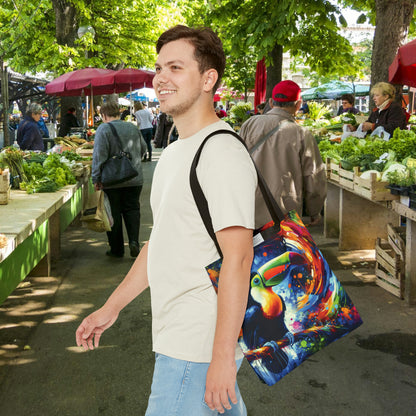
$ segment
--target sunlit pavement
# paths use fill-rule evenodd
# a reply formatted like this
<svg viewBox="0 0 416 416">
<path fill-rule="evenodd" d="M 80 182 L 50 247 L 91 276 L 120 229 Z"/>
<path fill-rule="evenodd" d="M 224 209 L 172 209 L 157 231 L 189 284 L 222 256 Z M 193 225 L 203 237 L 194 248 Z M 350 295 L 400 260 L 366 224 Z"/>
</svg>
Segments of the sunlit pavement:
<svg viewBox="0 0 416 416">
<path fill-rule="evenodd" d="M 133 263 L 132 258 L 115 259 L 106 257 L 107 244 L 105 234 L 94 233 L 75 223 L 62 236 L 62 258 L 53 268 L 51 278 L 27 278 L 0 308 L 0 416 L 83 416 L 90 415 L 131 416 L 144 415 L 153 371 L 153 354 L 151 350 L 151 324 L 150 297 L 148 291 L 125 308 L 117 322 L 103 335 L 100 347 L 92 352 L 84 352 L 75 345 L 74 332 L 84 316 L 101 305 L 123 278 Z M 366 283 L 354 276 L 352 272 L 370 273 L 373 265 L 364 259 L 350 257 L 348 261 L 341 258 L 337 248 L 337 240 L 322 238 L 322 227 L 316 227 L 312 232 L 321 249 L 357 307 L 364 321 L 360 328 L 316 354 L 271 388 L 261 384 L 246 362 L 239 373 L 239 383 L 250 416 L 282 415 L 289 416 L 389 415 L 414 416 L 416 412 L 416 310 L 372 283 Z M 161 151 L 156 149 L 152 162 L 143 164 L 145 184 L 141 197 L 141 242 L 146 241 L 151 231 L 152 221 L 149 205 L 150 184 L 153 171 Z"/>
</svg>

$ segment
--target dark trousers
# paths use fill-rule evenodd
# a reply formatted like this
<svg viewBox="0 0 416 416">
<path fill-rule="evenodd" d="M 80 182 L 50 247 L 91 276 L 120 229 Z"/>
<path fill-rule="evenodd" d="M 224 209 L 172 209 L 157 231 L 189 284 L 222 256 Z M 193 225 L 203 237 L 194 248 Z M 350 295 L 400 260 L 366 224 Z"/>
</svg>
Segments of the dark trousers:
<svg viewBox="0 0 416 416">
<path fill-rule="evenodd" d="M 142 186 L 138 186 L 136 187 L 131 187 L 107 189 L 104 190 L 109 199 L 114 223 L 110 232 L 107 232 L 108 241 L 113 254 L 120 255 L 124 254 L 123 223 L 123 219 L 127 231 L 129 243 L 138 242 L 140 225 L 140 204 L 139 200 Z"/>
<path fill-rule="evenodd" d="M 148 154 L 148 160 L 151 160 L 152 154 L 152 147 L 151 143 L 153 131 L 152 127 L 147 129 L 144 129 L 140 130 L 145 141 L 147 146 Z"/>
</svg>

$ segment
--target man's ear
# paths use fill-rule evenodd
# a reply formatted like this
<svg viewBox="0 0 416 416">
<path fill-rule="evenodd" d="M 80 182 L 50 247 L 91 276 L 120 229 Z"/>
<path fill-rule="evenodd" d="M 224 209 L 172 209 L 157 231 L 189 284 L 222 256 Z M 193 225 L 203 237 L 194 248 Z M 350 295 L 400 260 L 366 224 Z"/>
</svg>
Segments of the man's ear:
<svg viewBox="0 0 416 416">
<path fill-rule="evenodd" d="M 269 104 L 270 108 L 273 108 L 274 107 L 273 102 L 273 98 L 269 98 Z"/>
<path fill-rule="evenodd" d="M 214 69 L 210 69 L 205 72 L 204 90 L 205 92 L 209 92 L 212 91 L 218 79 L 218 74 L 216 70 Z"/>
</svg>

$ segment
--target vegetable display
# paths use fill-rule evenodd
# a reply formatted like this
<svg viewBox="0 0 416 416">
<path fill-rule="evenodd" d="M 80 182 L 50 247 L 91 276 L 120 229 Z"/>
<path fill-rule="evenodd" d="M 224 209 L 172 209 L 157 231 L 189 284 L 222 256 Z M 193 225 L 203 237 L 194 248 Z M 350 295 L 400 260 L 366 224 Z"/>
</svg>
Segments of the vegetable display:
<svg viewBox="0 0 416 416">
<path fill-rule="evenodd" d="M 27 179 L 27 181 L 20 183 L 20 189 L 25 190 L 29 193 L 53 192 L 67 185 L 76 183 L 76 179 L 67 163 L 64 157 L 58 154 L 49 154 L 42 164 L 36 162 L 32 163 L 25 163 L 24 168 Z"/>
<path fill-rule="evenodd" d="M 17 189 L 19 188 L 20 182 L 27 180 L 24 170 L 24 165 L 23 167 L 24 159 L 24 153 L 19 149 L 12 147 L 6 147 L 0 154 L 0 164 L 4 167 L 8 167 L 10 171 L 11 185 L 12 188 Z"/>
<path fill-rule="evenodd" d="M 12 147 L 5 147 L 0 154 L 0 169 L 8 168 L 10 172 L 10 176 L 11 188 L 24 190 L 29 193 L 54 192 L 67 185 L 75 184 L 77 180 L 76 177 L 84 175 L 85 169 L 82 161 L 87 159 L 78 154 L 74 151 L 65 151 L 61 154 L 53 153 L 49 154 L 30 151 L 25 151 Z"/>
<path fill-rule="evenodd" d="M 382 172 L 378 177 L 379 180 L 403 186 L 409 186 L 416 183 L 415 169 L 408 161 L 416 158 L 416 132 L 409 130 L 404 130 L 396 129 L 388 142 L 376 136 L 361 139 L 351 136 L 348 137 L 340 143 L 334 143 L 327 139 L 321 140 L 318 145 L 323 160 L 330 159 L 340 164 L 343 169 L 351 170 L 355 167 L 359 167 L 361 172 L 372 171 Z"/>
</svg>

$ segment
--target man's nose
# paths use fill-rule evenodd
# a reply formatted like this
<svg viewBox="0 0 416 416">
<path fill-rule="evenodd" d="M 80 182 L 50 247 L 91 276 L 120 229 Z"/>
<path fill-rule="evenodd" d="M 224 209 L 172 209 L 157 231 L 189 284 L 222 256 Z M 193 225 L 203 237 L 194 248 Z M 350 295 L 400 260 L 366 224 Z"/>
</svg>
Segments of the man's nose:
<svg viewBox="0 0 416 416">
<path fill-rule="evenodd" d="M 153 79 L 153 83 L 157 85 L 158 83 L 161 84 L 165 83 L 167 80 L 167 71 L 162 69 L 158 69 L 160 70 L 158 71 Z"/>
</svg>

